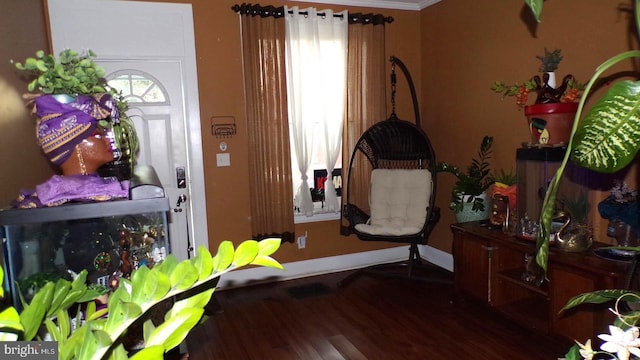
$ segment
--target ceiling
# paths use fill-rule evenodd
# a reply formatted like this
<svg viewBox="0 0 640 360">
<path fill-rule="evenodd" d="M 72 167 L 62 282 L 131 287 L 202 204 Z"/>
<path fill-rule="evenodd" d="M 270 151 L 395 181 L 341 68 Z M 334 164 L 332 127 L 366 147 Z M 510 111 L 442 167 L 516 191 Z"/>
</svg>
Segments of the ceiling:
<svg viewBox="0 0 640 360">
<path fill-rule="evenodd" d="M 409 10 L 418 11 L 441 1 L 442 0 L 293 0 L 296 1 L 300 1 L 316 3 L 341 5 L 356 6 L 378 8 Z"/>
</svg>

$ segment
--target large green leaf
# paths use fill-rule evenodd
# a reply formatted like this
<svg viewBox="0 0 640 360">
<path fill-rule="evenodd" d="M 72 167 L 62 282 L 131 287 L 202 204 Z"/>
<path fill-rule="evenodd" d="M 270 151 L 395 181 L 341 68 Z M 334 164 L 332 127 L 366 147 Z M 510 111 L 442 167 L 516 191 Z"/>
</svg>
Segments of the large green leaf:
<svg viewBox="0 0 640 360">
<path fill-rule="evenodd" d="M 259 251 L 259 255 L 264 256 L 269 256 L 273 254 L 280 247 L 281 243 L 281 239 L 279 238 L 267 238 L 258 242 Z"/>
<path fill-rule="evenodd" d="M 181 312 L 183 309 L 190 308 L 203 308 L 209 303 L 215 289 L 211 288 L 206 290 L 202 292 L 181 300 L 176 302 L 172 307 L 170 311 L 166 314 L 165 318 L 170 318 Z"/>
<path fill-rule="evenodd" d="M 0 312 L 0 330 L 8 329 L 7 330 L 23 331 L 24 327 L 20 321 L 20 316 L 15 308 L 11 307 L 8 307 Z"/>
<path fill-rule="evenodd" d="M 194 266 L 188 261 L 183 261 L 177 265 L 169 277 L 172 288 L 179 290 L 185 290 L 191 288 L 195 283 L 198 279 L 198 272 Z"/>
<path fill-rule="evenodd" d="M 597 304 L 601 304 L 607 302 L 612 301 L 625 294 L 630 293 L 635 293 L 628 290 L 608 289 L 606 290 L 602 290 L 586 293 L 581 294 L 573 297 L 567 303 L 559 312 L 563 312 L 567 310 L 582 304 L 586 303 Z"/>
<path fill-rule="evenodd" d="M 594 105 L 578 127 L 573 140 L 575 144 L 571 159 L 579 166 L 606 173 L 614 173 L 628 165 L 635 157 L 640 147 L 640 90 L 640 81 L 621 81 L 614 84 L 604 96 Z"/>
<path fill-rule="evenodd" d="M 136 270 L 131 277 L 132 285 L 132 301 L 141 305 L 160 300 L 168 293 L 171 288 L 169 278 L 164 274 L 159 271 L 149 270 L 145 265 Z"/>
<path fill-rule="evenodd" d="M 101 359 L 103 354 L 105 353 L 112 344 L 112 340 L 107 332 L 100 330 L 89 330 L 85 335 L 85 337 L 78 355 L 78 359 Z"/>
<path fill-rule="evenodd" d="M 62 335 L 61 331 L 51 319 L 47 318 L 45 318 L 44 322 L 48 333 L 54 341 L 59 341 L 62 339 L 66 339 L 67 335 Z"/>
<path fill-rule="evenodd" d="M 213 259 L 208 249 L 203 246 L 199 246 L 197 250 L 197 255 L 190 261 L 196 269 L 199 275 L 199 280 L 202 281 L 206 279 L 211 275 L 213 268 Z"/>
<path fill-rule="evenodd" d="M 117 334 L 115 331 L 121 328 L 123 324 L 129 323 L 136 319 L 142 314 L 142 310 L 139 305 L 130 302 L 128 303 L 123 303 L 117 304 L 114 308 L 109 303 L 109 315 L 106 322 L 105 327 L 105 331 L 110 333 Z"/>
<path fill-rule="evenodd" d="M 258 255 L 250 264 L 255 265 L 274 268 L 282 270 L 284 270 L 284 267 L 276 260 L 268 256 L 262 256 Z"/>
<path fill-rule="evenodd" d="M 258 242 L 254 240 L 246 240 L 239 245 L 236 250 L 232 264 L 236 267 L 241 267 L 249 264 L 255 259 L 258 254 L 259 248 Z"/>
<path fill-rule="evenodd" d="M 220 272 L 226 270 L 231 264 L 233 260 L 234 256 L 234 247 L 232 241 L 223 241 L 219 244 L 218 251 L 213 258 L 213 268 L 214 272 Z"/>
<path fill-rule="evenodd" d="M 544 0 L 525 0 L 525 3 L 528 5 L 532 12 L 537 22 L 541 22 L 541 15 L 543 3 Z"/>
<path fill-rule="evenodd" d="M 146 347 L 135 354 L 129 359 L 131 360 L 162 360 L 164 353 L 164 347 L 159 345 L 156 346 Z"/>
<path fill-rule="evenodd" d="M 59 310 L 59 306 L 63 303 L 63 301 L 69 292 L 71 288 L 71 282 L 64 279 L 59 279 L 56 284 L 54 292 L 53 300 L 52 301 L 51 306 L 47 312 L 46 316 L 51 316 Z"/>
<path fill-rule="evenodd" d="M 44 319 L 46 312 L 50 305 L 53 298 L 53 294 L 55 286 L 53 282 L 48 282 L 35 294 L 30 304 L 26 306 L 22 313 L 20 315 L 20 320 L 24 327 L 24 341 L 30 341 L 35 337 Z"/>
<path fill-rule="evenodd" d="M 56 312 L 58 312 L 56 311 L 63 309 L 61 310 L 67 309 L 78 301 L 86 292 L 86 288 L 84 289 L 78 289 L 69 291 L 69 293 L 64 297 L 63 302 L 57 307 L 59 308 L 51 309 Z"/>
<path fill-rule="evenodd" d="M 153 267 L 155 269 L 167 275 L 167 276 L 171 274 L 172 273 L 174 268 L 178 265 L 178 261 L 174 254 L 170 254 L 159 264 Z"/>
<path fill-rule="evenodd" d="M 168 319 L 154 330 L 147 340 L 146 346 L 162 345 L 165 349 L 166 352 L 179 345 L 184 339 L 192 328 L 196 325 L 203 314 L 205 310 L 201 309 L 187 308 L 182 311 L 171 318 Z"/>
</svg>

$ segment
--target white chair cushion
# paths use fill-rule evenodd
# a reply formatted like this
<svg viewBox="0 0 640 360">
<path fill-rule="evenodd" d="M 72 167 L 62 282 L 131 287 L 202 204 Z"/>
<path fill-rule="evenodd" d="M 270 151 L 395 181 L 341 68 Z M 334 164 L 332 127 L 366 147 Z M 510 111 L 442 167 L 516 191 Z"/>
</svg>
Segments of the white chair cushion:
<svg viewBox="0 0 640 360">
<path fill-rule="evenodd" d="M 392 236 L 411 235 L 419 233 L 425 224 L 431 193 L 431 173 L 425 169 L 376 169 L 371 173 L 370 204 L 371 216 L 367 224 L 358 224 L 354 228 L 361 232 L 376 235 L 388 235 Z"/>
</svg>

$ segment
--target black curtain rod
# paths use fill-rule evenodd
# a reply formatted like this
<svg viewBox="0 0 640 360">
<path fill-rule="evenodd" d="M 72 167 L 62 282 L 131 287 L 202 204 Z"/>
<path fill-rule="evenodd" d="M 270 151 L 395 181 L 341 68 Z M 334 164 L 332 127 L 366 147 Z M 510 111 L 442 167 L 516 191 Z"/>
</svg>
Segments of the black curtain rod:
<svg viewBox="0 0 640 360">
<path fill-rule="evenodd" d="M 240 5 L 236 4 L 231 7 L 232 10 L 237 13 L 247 15 L 265 17 L 272 17 L 279 18 L 285 16 L 284 6 L 276 7 L 271 5 L 267 6 L 261 6 L 257 4 L 244 3 Z M 393 17 L 386 17 L 381 14 L 372 14 L 348 13 L 348 18 L 349 24 L 372 24 L 377 25 L 387 23 L 391 23 L 394 21 Z M 332 16 L 342 18 L 343 14 L 335 14 Z M 326 13 L 318 13 L 317 16 L 325 17 Z M 309 15 L 305 12 L 299 12 L 303 15 Z M 288 11 L 291 15 L 294 11 Z"/>
</svg>

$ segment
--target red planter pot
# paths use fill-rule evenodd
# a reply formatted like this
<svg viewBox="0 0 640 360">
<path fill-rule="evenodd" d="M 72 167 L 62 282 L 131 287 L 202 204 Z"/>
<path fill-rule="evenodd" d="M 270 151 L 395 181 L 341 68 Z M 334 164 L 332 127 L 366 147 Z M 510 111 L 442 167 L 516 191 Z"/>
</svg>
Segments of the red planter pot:
<svg viewBox="0 0 640 360">
<path fill-rule="evenodd" d="M 562 103 L 536 104 L 524 107 L 524 111 L 527 118 L 532 144 L 549 145 L 567 145 L 569 141 L 576 112 L 578 107 L 578 103 L 573 102 L 571 103 Z"/>
</svg>

